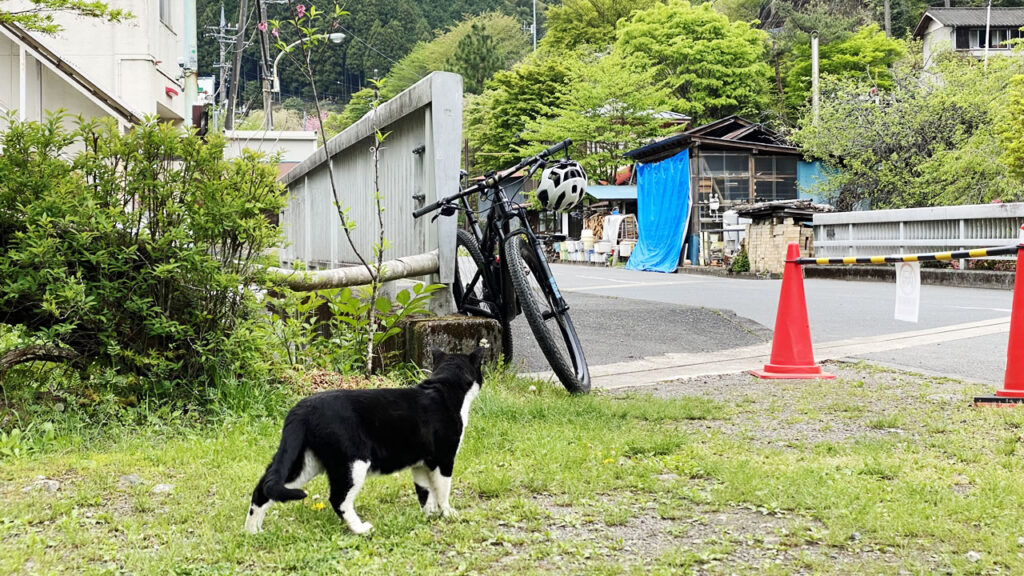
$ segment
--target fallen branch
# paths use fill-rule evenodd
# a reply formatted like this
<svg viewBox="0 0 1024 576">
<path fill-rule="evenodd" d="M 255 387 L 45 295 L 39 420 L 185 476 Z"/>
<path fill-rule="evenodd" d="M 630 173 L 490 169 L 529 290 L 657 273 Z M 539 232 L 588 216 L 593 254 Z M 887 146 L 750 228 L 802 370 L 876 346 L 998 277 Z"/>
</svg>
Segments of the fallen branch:
<svg viewBox="0 0 1024 576">
<path fill-rule="evenodd" d="M 362 265 L 348 267 L 315 271 L 296 271 L 268 266 L 267 271 L 294 291 L 309 291 L 371 284 L 373 280 L 370 269 Z M 404 257 L 382 263 L 379 282 L 430 274 L 439 271 L 438 252 L 435 250 L 427 253 Z"/>
<path fill-rule="evenodd" d="M 19 364 L 37 361 L 72 363 L 81 358 L 80 354 L 70 349 L 60 348 L 50 345 L 33 345 L 6 351 L 0 358 L 0 378 L 10 369 Z"/>
</svg>

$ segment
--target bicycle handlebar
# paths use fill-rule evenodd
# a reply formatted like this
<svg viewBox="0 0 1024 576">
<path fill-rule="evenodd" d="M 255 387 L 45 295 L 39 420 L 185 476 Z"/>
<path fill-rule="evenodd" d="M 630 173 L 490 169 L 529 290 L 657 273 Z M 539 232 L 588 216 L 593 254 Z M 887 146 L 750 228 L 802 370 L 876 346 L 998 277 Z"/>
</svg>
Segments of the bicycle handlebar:
<svg viewBox="0 0 1024 576">
<path fill-rule="evenodd" d="M 439 201 L 423 207 L 414 211 L 413 216 L 414 218 L 418 218 L 425 214 L 426 214 L 435 210 L 441 205 L 441 202 Z"/>
<path fill-rule="evenodd" d="M 538 156 L 540 158 L 545 159 L 557 153 L 562 150 L 567 149 L 570 144 L 572 143 L 571 139 L 566 139 L 540 153 Z"/>
<path fill-rule="evenodd" d="M 506 176 L 495 173 L 487 177 L 483 181 L 463 190 L 456 194 L 441 199 L 418 209 L 413 212 L 413 217 L 418 218 L 437 209 L 443 205 L 465 196 L 472 194 L 484 189 L 496 187 L 505 177 L 516 173 L 523 168 L 544 160 L 557 153 L 568 148 L 572 144 L 572 139 L 567 139 L 552 146 L 538 154 L 522 161 L 512 168 L 506 171 Z"/>
</svg>

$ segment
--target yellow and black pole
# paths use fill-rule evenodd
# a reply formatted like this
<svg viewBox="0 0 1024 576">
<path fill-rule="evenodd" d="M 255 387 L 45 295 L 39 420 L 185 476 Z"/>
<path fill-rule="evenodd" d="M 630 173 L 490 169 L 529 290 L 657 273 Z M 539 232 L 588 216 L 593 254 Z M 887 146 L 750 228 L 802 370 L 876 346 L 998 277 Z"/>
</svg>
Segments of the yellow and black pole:
<svg viewBox="0 0 1024 576">
<path fill-rule="evenodd" d="M 889 263 L 933 261 L 947 261 L 965 258 L 982 258 L 996 256 L 1018 254 L 1018 245 L 1007 246 L 958 251 L 905 255 L 871 256 L 858 257 L 800 258 L 794 260 L 797 264 L 806 265 L 878 264 Z"/>
</svg>

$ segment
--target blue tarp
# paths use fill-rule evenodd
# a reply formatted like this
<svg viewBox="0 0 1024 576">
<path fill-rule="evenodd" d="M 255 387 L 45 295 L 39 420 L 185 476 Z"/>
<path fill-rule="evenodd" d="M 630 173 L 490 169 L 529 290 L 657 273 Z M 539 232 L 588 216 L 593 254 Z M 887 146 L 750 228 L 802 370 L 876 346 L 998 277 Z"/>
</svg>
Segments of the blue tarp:
<svg viewBox="0 0 1024 576">
<path fill-rule="evenodd" d="M 638 224 L 639 240 L 628 260 L 627 269 L 646 271 L 675 272 L 679 261 L 690 204 L 689 181 L 689 155 L 687 149 L 674 156 L 653 164 L 638 163 Z"/>
</svg>

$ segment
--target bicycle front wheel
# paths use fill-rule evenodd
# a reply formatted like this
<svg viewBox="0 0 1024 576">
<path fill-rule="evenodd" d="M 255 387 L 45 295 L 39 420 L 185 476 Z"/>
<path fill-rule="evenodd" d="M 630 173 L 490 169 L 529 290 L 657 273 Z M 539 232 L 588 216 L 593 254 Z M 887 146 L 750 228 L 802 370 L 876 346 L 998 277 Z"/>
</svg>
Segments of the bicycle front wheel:
<svg viewBox="0 0 1024 576">
<path fill-rule="evenodd" d="M 505 318 L 487 284 L 483 273 L 485 261 L 476 239 L 467 231 L 461 229 L 457 231 L 457 247 L 454 280 L 452 286 L 453 295 L 459 312 L 469 315 L 493 317 L 499 321 L 502 334 L 502 352 L 505 363 L 512 362 L 513 343 L 509 320 Z"/>
<path fill-rule="evenodd" d="M 589 392 L 590 388 L 589 372 L 580 342 L 568 312 L 568 308 L 558 291 L 550 271 L 535 245 L 525 235 L 516 234 L 509 238 L 506 253 L 507 265 L 516 293 L 523 311 L 542 351 L 556 375 L 570 393 L 581 394 Z"/>
</svg>

